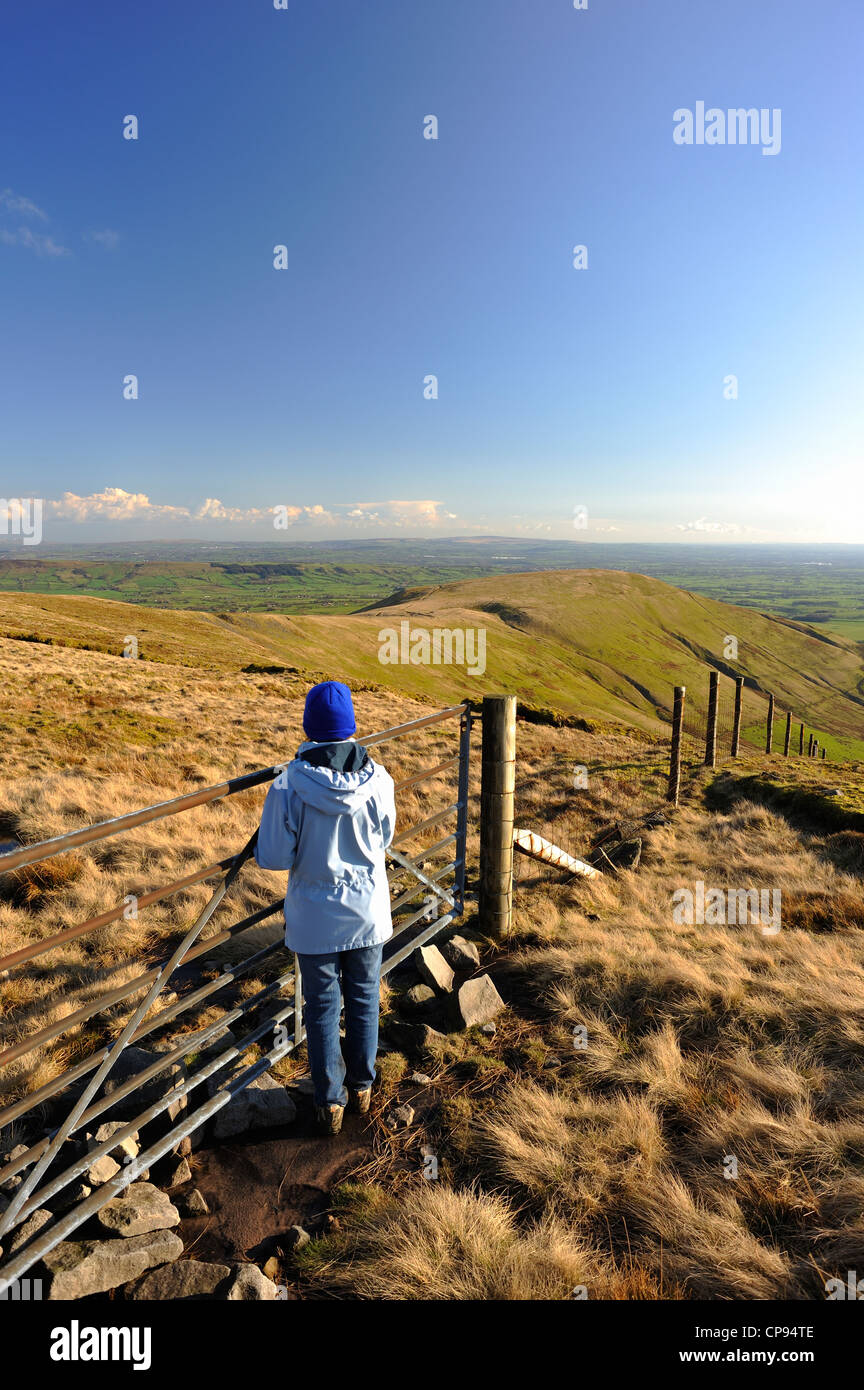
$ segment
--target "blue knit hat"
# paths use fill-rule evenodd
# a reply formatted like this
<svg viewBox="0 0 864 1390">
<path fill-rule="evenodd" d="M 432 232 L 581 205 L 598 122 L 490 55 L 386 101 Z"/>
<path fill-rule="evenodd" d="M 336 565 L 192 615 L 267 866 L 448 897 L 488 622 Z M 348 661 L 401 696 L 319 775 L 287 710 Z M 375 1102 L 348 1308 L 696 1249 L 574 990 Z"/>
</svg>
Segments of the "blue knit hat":
<svg viewBox="0 0 864 1390">
<path fill-rule="evenodd" d="M 309 690 L 306 698 L 303 722 L 304 730 L 309 740 L 316 742 L 328 742 L 349 739 L 356 732 L 356 721 L 350 689 L 344 684 L 336 681 L 326 681 L 316 685 Z"/>
</svg>

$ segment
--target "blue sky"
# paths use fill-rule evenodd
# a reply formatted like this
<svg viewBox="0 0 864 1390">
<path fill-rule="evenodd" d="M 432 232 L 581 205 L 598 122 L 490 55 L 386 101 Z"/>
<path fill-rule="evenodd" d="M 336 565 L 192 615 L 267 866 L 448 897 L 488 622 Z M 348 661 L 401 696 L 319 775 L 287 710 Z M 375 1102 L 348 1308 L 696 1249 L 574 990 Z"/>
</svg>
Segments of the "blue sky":
<svg viewBox="0 0 864 1390">
<path fill-rule="evenodd" d="M 92 0 L 84 8 L 51 0 L 4 15 L 0 48 L 0 494 L 44 498 L 46 541 L 188 536 L 263 539 L 482 532 L 613 540 L 863 540 L 861 63 L 864 11 L 858 0 L 655 0 L 591 0 L 578 12 L 569 0 L 439 0 L 433 5 L 349 0 L 222 0 L 125 6 Z M 781 110 L 781 147 L 675 144 L 673 112 L 706 107 Z M 123 116 L 139 117 L 139 140 L 122 139 Z M 573 245 L 588 246 L 588 269 L 573 269 Z M 126 374 L 138 376 L 139 399 L 123 400 Z M 438 117 L 438 141 L 423 139 L 424 116 Z M 272 268 L 275 245 L 287 246 L 287 270 Z M 427 375 L 438 377 L 438 399 L 423 398 Z M 574 507 L 587 509 L 587 528 L 573 531 Z M 291 524 L 273 533 L 274 505 Z"/>
</svg>

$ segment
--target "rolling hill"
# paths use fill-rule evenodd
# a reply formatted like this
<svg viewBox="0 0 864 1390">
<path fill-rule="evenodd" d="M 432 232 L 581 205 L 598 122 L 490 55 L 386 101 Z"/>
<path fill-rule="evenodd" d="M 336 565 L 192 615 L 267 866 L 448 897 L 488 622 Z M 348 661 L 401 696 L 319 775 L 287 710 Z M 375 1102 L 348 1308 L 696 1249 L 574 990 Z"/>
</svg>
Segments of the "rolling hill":
<svg viewBox="0 0 864 1390">
<path fill-rule="evenodd" d="M 861 766 L 770 758 L 748 749 L 735 768 L 689 768 L 680 807 L 656 818 L 665 788 L 666 752 L 635 729 L 658 730 L 672 683 L 685 681 L 696 703 L 730 633 L 740 640 L 740 668 L 754 684 L 862 745 L 861 661 L 851 644 L 633 575 L 586 571 L 508 576 L 403 592 L 363 614 L 312 617 L 174 612 L 91 598 L 17 594 L 0 598 L 0 839 L 29 844 L 290 757 L 299 743 L 305 688 L 311 677 L 339 673 L 353 682 L 361 732 L 405 721 L 448 699 L 502 687 L 591 721 L 574 727 L 522 723 L 518 733 L 517 818 L 578 857 L 614 823 L 646 825 L 639 868 L 590 882 L 520 861 L 514 888 L 514 932 L 506 942 L 485 937 L 473 912 L 480 760 L 474 756 L 469 783 L 469 912 L 461 924 L 506 1003 L 493 1034 L 427 1027 L 422 1049 L 402 1051 L 414 974 L 390 975 L 382 996 L 383 1049 L 371 1123 L 339 1184 L 301 1124 L 270 1150 L 270 1135 L 198 1148 L 191 1163 L 211 1213 L 184 1219 L 182 1238 L 200 1260 L 247 1257 L 249 1240 L 234 1235 L 252 1171 L 268 1253 L 278 1231 L 301 1218 L 313 1237 L 301 1251 L 276 1255 L 280 1278 L 297 1298 L 569 1299 L 579 1283 L 596 1299 L 824 1299 L 825 1280 L 853 1266 L 861 1240 L 862 907 Z M 233 854 L 257 824 L 264 788 L 256 788 L 10 875 L 0 885 L 0 952 L 14 950 Z M 50 967 L 11 971 L 2 984 L 4 1026 L 14 1039 L 109 993 L 158 960 L 205 904 L 211 888 L 196 881 L 188 889 L 61 946 Z M 747 926 L 677 924 L 670 907 L 682 883 L 782 885 L 784 931 L 770 938 Z M 379 664 L 379 633 L 401 625 L 485 627 L 489 665 L 481 677 L 457 669 Z M 202 978 L 209 982 L 279 938 L 275 921 L 222 941 L 221 927 L 270 903 L 282 885 L 250 864 L 213 927 Z M 116 1035 L 123 1014 L 114 1005 L 13 1067 L 4 1079 L 13 1097 L 51 1080 L 83 1051 Z M 397 780 L 452 754 L 455 728 L 440 726 L 382 755 Z M 399 792 L 402 824 L 420 823 L 452 796 L 453 769 Z M 309 1207 L 289 1217 L 279 1204 L 297 1171 L 311 1171 Z M 283 963 L 254 956 L 243 990 L 263 989 Z M 440 1156 L 439 1182 L 412 1178 L 421 1143 Z M 302 1050 L 276 1064 L 275 1079 L 293 1086 L 308 1067 Z M 410 1128 L 395 1132 L 388 1119 L 403 1104 L 415 1115 Z M 726 1182 L 721 1159 L 741 1155 L 741 1180 Z M 134 634 L 143 660 L 124 660 L 119 651 Z M 574 1026 L 588 1028 L 590 1049 L 573 1049 Z M 575 764 L 591 769 L 584 789 L 572 785 Z"/>
<path fill-rule="evenodd" d="M 503 688 L 516 692 L 522 701 L 573 716 L 612 721 L 654 731 L 669 712 L 674 684 L 686 684 L 692 710 L 703 708 L 707 691 L 706 666 L 746 677 L 750 689 L 775 693 L 778 710 L 789 709 L 812 728 L 830 731 L 847 757 L 864 754 L 864 669 L 858 649 L 848 641 L 813 628 L 688 593 L 652 578 L 615 571 L 578 570 L 518 574 L 402 591 L 380 606 L 352 614 L 300 615 L 173 611 L 86 597 L 19 593 L 0 596 L 0 634 L 121 655 L 127 636 L 136 636 L 141 658 L 226 673 L 270 669 L 309 678 L 338 674 L 351 681 L 382 686 L 415 698 L 444 702 Z M 405 624 L 410 630 L 468 629 L 485 631 L 485 670 L 470 676 L 458 665 L 381 664 L 381 634 Z M 738 642 L 738 661 L 727 660 L 722 653 L 730 635 Z"/>
<path fill-rule="evenodd" d="M 383 603 L 395 589 L 525 572 L 596 569 L 647 575 L 694 593 L 814 626 L 856 641 L 864 641 L 864 546 L 722 544 L 640 544 L 493 536 L 398 538 L 304 542 L 181 541 L 53 544 L 46 538 L 35 553 L 5 543 L 0 533 L 0 592 L 44 593 L 103 598 L 155 607 L 223 611 L 348 613 Z"/>
</svg>

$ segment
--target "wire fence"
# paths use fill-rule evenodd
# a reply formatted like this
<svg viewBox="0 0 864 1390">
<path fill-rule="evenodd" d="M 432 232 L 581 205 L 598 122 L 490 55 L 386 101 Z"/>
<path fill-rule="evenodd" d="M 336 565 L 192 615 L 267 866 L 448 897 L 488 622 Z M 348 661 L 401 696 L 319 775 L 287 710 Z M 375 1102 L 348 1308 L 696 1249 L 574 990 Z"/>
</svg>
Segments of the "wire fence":
<svg viewBox="0 0 864 1390">
<path fill-rule="evenodd" d="M 639 730 L 623 731 L 619 734 L 573 734 L 573 754 L 562 753 L 534 762 L 519 754 L 516 779 L 515 829 L 541 836 L 572 859 L 591 865 L 603 861 L 601 840 L 612 830 L 619 844 L 635 841 L 644 822 L 662 813 L 669 773 L 670 739 L 667 733 L 650 734 Z M 526 888 L 538 880 L 562 880 L 562 867 L 530 856 L 518 844 L 514 862 L 515 888 Z"/>
<path fill-rule="evenodd" d="M 645 827 L 662 822 L 672 805 L 688 797 L 701 782 L 703 771 L 755 758 L 826 759 L 827 752 L 818 734 L 770 695 L 742 678 L 705 668 L 704 684 L 681 692 L 679 705 L 677 688 L 667 709 L 660 712 L 670 731 L 652 734 L 632 729 L 619 739 L 608 738 L 597 756 L 594 740 L 584 762 L 561 753 L 536 765 L 519 761 L 516 788 L 515 828 L 541 836 L 570 857 L 608 870 L 613 861 L 626 862 Z M 515 884 L 525 887 L 539 879 L 562 880 L 562 865 L 540 861 L 521 852 L 514 857 Z"/>
<path fill-rule="evenodd" d="M 704 690 L 687 691 L 681 723 L 681 765 L 688 768 L 723 765 L 745 754 L 828 759 L 823 737 L 795 716 L 794 710 L 783 707 L 769 692 L 747 685 L 743 678 L 732 678 L 714 671 L 707 673 Z M 712 739 L 712 709 L 714 713 Z"/>
</svg>

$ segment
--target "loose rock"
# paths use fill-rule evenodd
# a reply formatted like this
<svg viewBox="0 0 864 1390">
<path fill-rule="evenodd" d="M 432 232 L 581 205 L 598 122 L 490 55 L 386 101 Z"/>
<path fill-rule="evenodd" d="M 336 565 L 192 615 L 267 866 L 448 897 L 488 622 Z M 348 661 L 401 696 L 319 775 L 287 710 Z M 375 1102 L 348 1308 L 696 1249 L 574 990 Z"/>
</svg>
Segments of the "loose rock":
<svg viewBox="0 0 864 1390">
<path fill-rule="evenodd" d="M 37 1209 L 21 1226 L 14 1230 L 10 1236 L 8 1250 L 11 1254 L 23 1249 L 46 1224 L 53 1219 L 51 1211 L 47 1209 Z"/>
<path fill-rule="evenodd" d="M 63 1188 L 52 1200 L 52 1208 L 55 1214 L 64 1214 L 73 1207 L 91 1195 L 92 1190 L 90 1186 L 81 1181 L 74 1181 Z"/>
<path fill-rule="evenodd" d="M 186 1259 L 155 1269 L 138 1284 L 130 1296 L 136 1301 L 177 1300 L 193 1301 L 211 1298 L 224 1291 L 232 1272 L 230 1266 Z"/>
<path fill-rule="evenodd" d="M 185 1156 L 176 1164 L 170 1173 L 167 1184 L 169 1188 L 179 1186 L 191 1180 L 192 1174 L 189 1164 Z"/>
<path fill-rule="evenodd" d="M 107 1156 L 115 1159 L 122 1164 L 125 1158 L 135 1158 L 138 1154 L 140 1149 L 138 1132 L 134 1132 L 126 1138 L 118 1142 L 116 1146 L 107 1151 Z M 112 1138 L 119 1131 L 125 1127 L 124 1122 L 116 1120 L 106 1122 L 99 1126 L 93 1134 L 88 1133 L 86 1137 L 88 1148 L 93 1149 Z"/>
<path fill-rule="evenodd" d="M 616 867 L 636 870 L 640 864 L 642 849 L 642 838 L 635 838 L 631 840 L 626 840 L 616 847 L 611 856 Z"/>
<path fill-rule="evenodd" d="M 162 1229 L 126 1239 L 121 1238 L 75 1242 L 61 1242 L 44 1257 L 44 1264 L 51 1277 L 49 1300 L 74 1300 L 107 1291 L 138 1277 L 152 1267 L 176 1260 L 183 1250 L 182 1240 L 171 1231 Z"/>
<path fill-rule="evenodd" d="M 3 1183 L 3 1189 L 6 1194 L 12 1194 L 21 1185 L 26 1169 L 7 1179 Z M 28 1152 L 28 1146 L 22 1143 L 17 1145 L 4 1156 L 4 1167 L 7 1162 L 11 1162 L 21 1157 Z"/>
<path fill-rule="evenodd" d="M 436 1004 L 438 997 L 433 989 L 425 984 L 417 984 L 407 991 L 402 1001 L 403 1006 L 411 1013 L 421 1013 L 427 1011 Z"/>
<path fill-rule="evenodd" d="M 459 1015 L 464 1027 L 486 1024 L 492 1020 L 505 1006 L 490 976 L 484 974 L 468 980 L 459 989 L 457 998 Z"/>
<path fill-rule="evenodd" d="M 434 1050 L 435 1045 L 445 1041 L 445 1035 L 425 1023 L 404 1023 L 397 1020 L 388 1020 L 388 1036 L 397 1050 L 420 1054 Z"/>
<path fill-rule="evenodd" d="M 166 1194 L 150 1183 L 140 1181 L 131 1184 L 126 1190 L 103 1207 L 97 1217 L 99 1224 L 109 1232 L 127 1237 L 132 1237 L 175 1226 L 181 1221 L 179 1213 Z"/>
<path fill-rule="evenodd" d="M 185 1059 L 189 1071 L 196 1071 L 214 1061 L 224 1053 L 236 1046 L 236 1039 L 231 1030 L 226 1028 L 201 1049 L 194 1057 L 194 1061 L 189 1058 Z M 223 1063 L 208 1079 L 208 1086 L 212 1087 L 225 1079 L 237 1065 L 237 1058 L 235 1057 Z M 194 1134 L 202 1131 L 193 1132 L 192 1147 L 195 1147 Z"/>
<path fill-rule="evenodd" d="M 399 1129 L 408 1128 L 413 1123 L 415 1111 L 409 1104 L 405 1103 L 390 1112 L 387 1118 L 387 1124 L 394 1131 Z"/>
<path fill-rule="evenodd" d="M 296 1106 L 287 1089 L 269 1074 L 265 1073 L 232 1098 L 226 1106 L 216 1114 L 213 1132 L 216 1139 L 230 1137 L 250 1130 L 279 1127 L 293 1122 L 296 1117 Z"/>
<path fill-rule="evenodd" d="M 113 1104 L 110 1109 L 111 1118 L 133 1118 L 167 1094 L 186 1078 L 185 1068 L 178 1064 L 174 1063 Z M 105 1096 L 111 1095 L 125 1082 L 159 1060 L 160 1052 L 156 1049 L 151 1050 L 132 1045 L 125 1048 L 119 1055 L 103 1085 Z M 172 1122 L 177 1120 L 186 1106 L 186 1097 L 182 1096 L 171 1102 L 164 1113 Z"/>
<path fill-rule="evenodd" d="M 453 989 L 454 976 L 453 971 L 437 947 L 433 945 L 418 947 L 413 953 L 412 960 L 422 979 L 430 988 L 441 994 L 449 993 Z"/>
<path fill-rule="evenodd" d="M 108 1154 L 104 1154 L 92 1163 L 86 1173 L 86 1181 L 92 1187 L 103 1184 L 120 1172 L 120 1165 Z"/>
<path fill-rule="evenodd" d="M 209 1207 L 203 1195 L 196 1187 L 188 1193 L 180 1196 L 177 1200 L 177 1205 L 182 1214 L 188 1217 L 209 1214 Z"/>
<path fill-rule="evenodd" d="M 443 955 L 454 970 L 468 970 L 477 968 L 480 964 L 479 950 L 476 944 L 459 935 L 453 935 L 441 948 Z"/>
<path fill-rule="evenodd" d="M 240 1266 L 237 1270 L 235 1279 L 227 1294 L 228 1301 L 273 1301 L 279 1299 L 279 1291 L 276 1284 L 264 1275 L 257 1266 L 249 1264 Z"/>
</svg>

